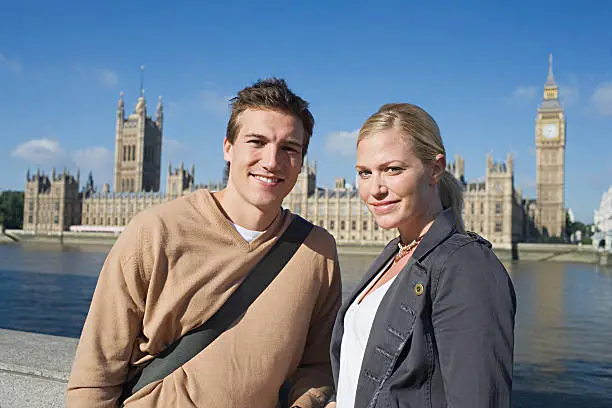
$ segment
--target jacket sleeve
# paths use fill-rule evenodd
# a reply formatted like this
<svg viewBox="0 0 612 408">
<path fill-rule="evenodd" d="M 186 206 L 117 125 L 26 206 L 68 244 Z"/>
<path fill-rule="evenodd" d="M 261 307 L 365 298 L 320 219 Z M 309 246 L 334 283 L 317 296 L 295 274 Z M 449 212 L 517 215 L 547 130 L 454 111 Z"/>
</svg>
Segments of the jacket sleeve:
<svg viewBox="0 0 612 408">
<path fill-rule="evenodd" d="M 513 285 L 508 274 L 493 252 L 487 247 L 478 243 L 471 243 L 461 248 L 449 257 L 440 271 L 438 282 L 432 281 L 432 321 L 448 408 L 510 407 L 514 338 L 514 321 L 516 309 L 516 301 Z"/>
<path fill-rule="evenodd" d="M 136 338 L 141 331 L 147 285 L 142 277 L 142 239 L 141 228 L 137 225 L 131 224 L 120 236 L 109 253 L 101 270 L 77 349 L 66 393 L 66 407 L 117 407 L 123 384 L 126 380 L 129 363 Z"/>
<path fill-rule="evenodd" d="M 306 344 L 300 364 L 296 372 L 290 381 L 291 387 L 289 394 L 290 407 L 309 408 L 323 408 L 333 393 L 334 385 L 330 359 L 329 348 L 333 326 L 341 301 L 341 286 L 340 267 L 336 253 L 333 259 L 327 259 L 327 266 L 329 279 L 328 286 L 319 295 L 320 303 L 313 314 Z"/>
</svg>

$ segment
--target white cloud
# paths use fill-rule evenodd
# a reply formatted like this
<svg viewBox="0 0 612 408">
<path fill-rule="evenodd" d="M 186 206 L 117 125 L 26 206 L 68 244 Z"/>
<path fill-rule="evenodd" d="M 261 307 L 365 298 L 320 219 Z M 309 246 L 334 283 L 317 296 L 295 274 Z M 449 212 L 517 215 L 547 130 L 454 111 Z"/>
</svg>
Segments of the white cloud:
<svg viewBox="0 0 612 408">
<path fill-rule="evenodd" d="M 224 96 L 222 92 L 210 89 L 196 90 L 193 94 L 187 95 L 177 100 L 168 100 L 164 102 L 164 107 L 166 116 L 176 118 L 186 116 L 200 115 L 203 113 L 213 114 L 222 117 L 229 115 L 230 109 L 230 96 Z"/>
<path fill-rule="evenodd" d="M 224 96 L 214 91 L 210 90 L 204 90 L 200 92 L 199 98 L 199 102 L 204 109 L 211 112 L 226 115 L 229 111 L 229 101 L 230 97 Z"/>
<path fill-rule="evenodd" d="M 93 67 L 92 70 L 93 75 L 96 79 L 100 83 L 105 86 L 111 88 L 115 87 L 119 81 L 119 77 L 118 77 L 116 72 L 107 68 L 97 68 Z"/>
<path fill-rule="evenodd" d="M 566 106 L 572 105 L 577 102 L 579 98 L 580 90 L 577 80 L 573 79 L 571 84 L 566 83 L 564 84 L 559 84 L 559 96 L 562 103 Z"/>
<path fill-rule="evenodd" d="M 174 101 L 164 101 L 164 116 L 167 118 L 174 117 L 178 117 L 184 110 L 184 108 L 182 104 L 178 102 Z"/>
<path fill-rule="evenodd" d="M 356 143 L 358 134 L 358 130 L 350 131 L 343 131 L 333 132 L 327 135 L 325 143 L 325 148 L 328 152 L 333 153 L 338 153 L 345 156 L 351 156 L 355 155 L 356 149 Z"/>
<path fill-rule="evenodd" d="M 163 145 L 162 148 L 164 153 L 173 153 L 180 149 L 182 146 L 180 142 L 178 140 L 170 138 L 164 137 L 162 141 Z"/>
<path fill-rule="evenodd" d="M 590 99 L 591 105 L 595 112 L 603 116 L 612 116 L 612 82 L 608 82 L 599 85 L 595 90 L 593 94 Z"/>
<path fill-rule="evenodd" d="M 86 77 L 91 80 L 92 79 L 102 85 L 106 87 L 113 88 L 118 84 L 119 80 L 118 76 L 116 72 L 110 69 L 106 68 L 102 68 L 89 66 L 78 63 L 75 67 L 76 72 Z"/>
<path fill-rule="evenodd" d="M 114 159 L 113 152 L 103 147 L 89 147 L 75 151 L 71 154 L 73 163 L 81 172 L 81 174 L 86 176 L 90 172 L 92 172 L 96 184 L 101 184 L 107 182 L 112 184 L 112 179 Z"/>
<path fill-rule="evenodd" d="M 70 153 L 65 151 L 57 140 L 46 138 L 30 140 L 16 147 L 11 153 L 12 156 L 23 160 L 30 166 L 45 168 L 52 167 L 60 168 L 65 167 L 75 170 L 80 168 L 81 174 L 86 174 L 91 171 L 96 181 L 101 183 L 108 182 L 112 182 L 112 176 L 114 157 L 113 152 L 103 147 L 91 147 L 80 149 Z"/>
<path fill-rule="evenodd" d="M 87 169 L 88 168 L 105 168 L 112 167 L 114 159 L 113 154 L 111 151 L 103 147 L 90 147 L 88 148 L 78 150 L 72 153 L 72 159 L 79 168 Z"/>
<path fill-rule="evenodd" d="M 23 68 L 19 60 L 9 58 L 2 53 L 0 51 L 0 66 L 6 66 L 9 70 L 15 74 L 19 75 L 23 72 Z"/>
<path fill-rule="evenodd" d="M 504 98 L 509 102 L 514 103 L 518 103 L 532 101 L 536 96 L 537 90 L 537 86 L 518 86 L 512 92 L 511 96 Z"/>
<path fill-rule="evenodd" d="M 68 157 L 57 141 L 52 139 L 44 138 L 42 139 L 36 139 L 28 141 L 18 146 L 11 152 L 11 156 L 20 158 L 26 161 L 31 165 L 41 166 L 60 165 L 65 165 Z"/>
<path fill-rule="evenodd" d="M 108 87 L 114 87 L 117 85 L 118 81 L 118 75 L 113 71 L 109 69 L 96 69 L 96 74 L 98 78 L 102 84 Z"/>
</svg>

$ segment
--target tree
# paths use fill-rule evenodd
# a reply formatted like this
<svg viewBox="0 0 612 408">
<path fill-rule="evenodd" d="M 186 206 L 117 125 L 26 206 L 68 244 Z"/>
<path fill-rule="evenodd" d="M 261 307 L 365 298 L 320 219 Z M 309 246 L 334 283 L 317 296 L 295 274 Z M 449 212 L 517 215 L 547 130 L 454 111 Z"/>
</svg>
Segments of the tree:
<svg viewBox="0 0 612 408">
<path fill-rule="evenodd" d="M 567 225 L 567 230 L 568 236 L 572 236 L 574 234 L 578 231 L 582 232 L 581 233 L 581 243 L 585 245 L 590 245 L 592 242 L 591 236 L 594 229 L 592 224 L 585 224 L 579 221 L 572 222 L 568 220 Z"/>
<path fill-rule="evenodd" d="M 5 191 L 0 193 L 0 222 L 2 225 L 3 229 L 19 229 L 23 228 L 24 197 L 24 192 L 20 191 Z"/>
</svg>

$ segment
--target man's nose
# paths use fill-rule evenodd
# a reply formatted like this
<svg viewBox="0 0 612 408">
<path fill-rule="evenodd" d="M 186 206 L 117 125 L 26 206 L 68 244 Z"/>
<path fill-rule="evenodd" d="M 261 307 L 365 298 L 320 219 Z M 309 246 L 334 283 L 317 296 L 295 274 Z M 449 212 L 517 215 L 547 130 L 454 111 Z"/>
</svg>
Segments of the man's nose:
<svg viewBox="0 0 612 408">
<path fill-rule="evenodd" d="M 280 160 L 279 157 L 279 149 L 271 144 L 267 144 L 269 145 L 265 147 L 262 158 L 262 164 L 266 169 L 270 170 L 274 170 L 278 168 Z"/>
</svg>

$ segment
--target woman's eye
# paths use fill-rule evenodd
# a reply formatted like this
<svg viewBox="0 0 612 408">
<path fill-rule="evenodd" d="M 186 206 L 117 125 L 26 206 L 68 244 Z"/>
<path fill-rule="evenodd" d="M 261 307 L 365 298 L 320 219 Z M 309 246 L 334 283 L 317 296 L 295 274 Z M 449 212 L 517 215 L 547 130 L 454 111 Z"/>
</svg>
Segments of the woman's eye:
<svg viewBox="0 0 612 408">
<path fill-rule="evenodd" d="M 390 167 L 386 169 L 387 173 L 395 174 L 401 172 L 402 169 L 398 167 Z"/>
</svg>

